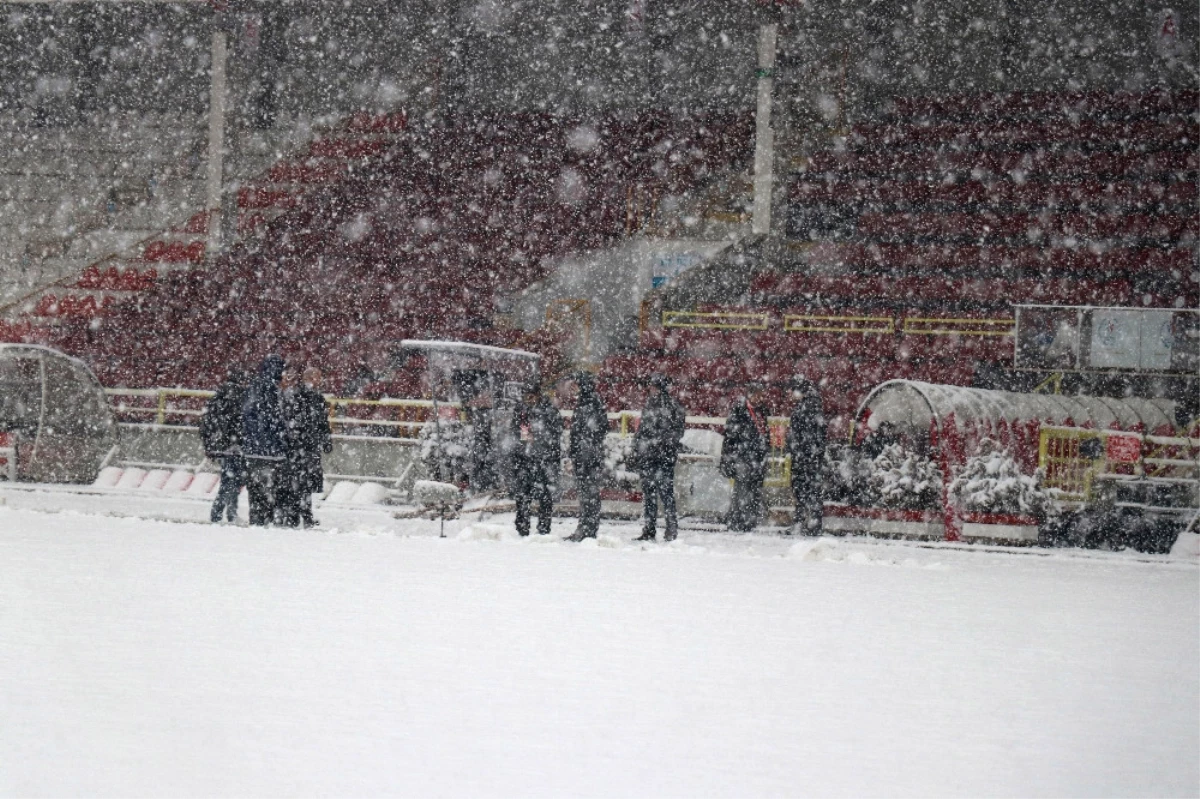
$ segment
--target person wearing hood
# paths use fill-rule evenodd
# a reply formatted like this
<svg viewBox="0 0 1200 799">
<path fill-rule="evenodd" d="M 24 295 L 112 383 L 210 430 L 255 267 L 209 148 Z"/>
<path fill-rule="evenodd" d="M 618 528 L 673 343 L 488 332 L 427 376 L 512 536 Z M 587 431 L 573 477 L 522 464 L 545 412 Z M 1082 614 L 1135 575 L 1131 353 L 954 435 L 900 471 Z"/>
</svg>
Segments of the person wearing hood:
<svg viewBox="0 0 1200 799">
<path fill-rule="evenodd" d="M 279 522 L 286 526 L 300 526 L 311 527 L 316 525 L 312 510 L 312 494 L 322 492 L 324 485 L 322 455 L 332 452 L 332 443 L 328 403 L 319 390 L 322 372 L 314 367 L 307 367 L 297 381 L 295 373 L 285 377 L 283 395 L 284 418 L 287 426 L 286 455 L 281 482 L 282 493 L 279 503 Z"/>
<path fill-rule="evenodd" d="M 512 491 L 516 504 L 516 528 L 520 536 L 528 536 L 530 532 L 531 504 L 537 503 L 538 535 L 548 535 L 551 530 L 554 492 L 557 486 L 561 465 L 561 439 L 563 430 L 561 414 L 537 385 L 530 385 L 525 390 L 523 402 L 514 409 L 507 448 L 511 457 Z"/>
<path fill-rule="evenodd" d="M 220 486 L 209 516 L 212 523 L 219 523 L 224 515 L 229 522 L 236 522 L 240 490 L 246 483 L 246 462 L 241 450 L 242 434 L 242 408 L 247 388 L 248 376 L 242 368 L 232 368 L 227 377 L 206 405 L 200 423 L 200 433 L 207 458 L 221 463 Z"/>
<path fill-rule="evenodd" d="M 764 514 L 763 489 L 767 461 L 769 436 L 767 416 L 762 404 L 762 392 L 758 386 L 752 385 L 734 407 L 727 418 L 719 468 L 722 474 L 734 481 L 733 493 L 726 522 L 731 531 L 750 532 L 761 522 Z"/>
<path fill-rule="evenodd" d="M 675 466 L 682 444 L 686 419 L 681 405 L 669 394 L 670 380 L 664 374 L 654 374 L 649 379 L 651 394 L 643 411 L 633 442 L 633 457 L 642 482 L 644 509 L 642 534 L 635 541 L 654 541 L 656 537 L 658 503 L 661 498 L 665 520 L 664 540 L 670 542 L 676 538 L 678 525 L 674 488 Z"/>
<path fill-rule="evenodd" d="M 823 520 L 823 481 L 827 426 L 820 392 L 813 383 L 802 376 L 797 376 L 792 383 L 792 397 L 795 404 L 789 419 L 786 448 L 791 460 L 791 487 L 796 503 L 792 531 L 806 535 L 821 535 Z"/>
<path fill-rule="evenodd" d="M 286 455 L 286 432 L 280 384 L 285 366 L 283 358 L 273 354 L 265 357 L 248 389 L 243 404 L 243 452 L 247 460 L 248 474 L 247 486 L 250 502 L 250 524 L 255 525 L 267 525 L 274 521 L 276 499 L 275 494 L 279 487 L 279 469 Z"/>
<path fill-rule="evenodd" d="M 605 440 L 608 430 L 608 420 L 606 408 L 596 389 L 593 375 L 582 371 L 576 378 L 578 395 L 570 430 L 569 449 L 580 506 L 578 529 L 566 540 L 578 542 L 588 538 L 597 538 L 600 518 L 600 490 L 604 475 Z"/>
</svg>

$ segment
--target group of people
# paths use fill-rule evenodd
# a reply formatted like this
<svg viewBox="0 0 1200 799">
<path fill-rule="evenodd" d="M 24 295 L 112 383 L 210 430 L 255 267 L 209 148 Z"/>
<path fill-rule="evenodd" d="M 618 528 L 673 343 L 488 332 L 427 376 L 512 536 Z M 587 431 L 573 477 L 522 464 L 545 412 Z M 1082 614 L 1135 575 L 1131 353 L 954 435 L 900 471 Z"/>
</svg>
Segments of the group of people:
<svg viewBox="0 0 1200 799">
<path fill-rule="evenodd" d="M 328 404 L 320 391 L 321 372 L 312 366 L 301 371 L 287 366 L 279 355 L 268 355 L 252 378 L 242 369 L 234 369 L 207 404 L 199 428 L 207 457 L 222 464 L 220 486 L 210 514 L 211 522 L 236 521 L 240 491 L 245 486 L 249 499 L 249 520 L 251 525 L 316 526 L 312 508 L 312 494 L 323 491 L 322 455 L 332 451 Z"/>
<path fill-rule="evenodd" d="M 320 392 L 321 371 L 311 366 L 298 373 L 275 354 L 265 357 L 253 379 L 235 368 L 206 406 L 200 429 L 207 456 L 222 463 L 220 486 L 211 511 L 211 521 L 236 520 L 240 489 L 247 487 L 251 525 L 313 526 L 312 495 L 323 490 L 322 455 L 332 451 L 328 404 Z M 503 454 L 507 458 L 519 536 L 530 535 L 532 515 L 538 516 L 537 533 L 549 534 L 562 461 L 562 414 L 538 384 L 530 384 L 514 410 Z M 633 438 L 630 464 L 640 476 L 644 508 L 640 541 L 656 541 L 660 505 L 665 522 L 664 541 L 677 538 L 678 524 L 674 480 L 685 429 L 685 411 L 671 393 L 671 381 L 658 373 L 648 380 L 649 395 Z M 734 485 L 726 523 L 732 531 L 750 531 L 761 523 L 766 513 L 763 488 L 771 445 L 762 388 L 751 385 L 727 417 L 719 469 Z M 791 485 L 796 503 L 794 531 L 812 535 L 821 534 L 822 486 L 826 425 L 819 392 L 811 382 L 799 376 L 792 383 L 793 406 L 785 446 L 791 462 Z M 579 498 L 579 527 L 567 540 L 580 541 L 598 536 L 608 428 L 607 411 L 590 372 L 575 375 L 576 401 L 570 428 L 568 455 Z"/>
<path fill-rule="evenodd" d="M 535 504 L 539 534 L 550 533 L 553 497 L 560 475 L 562 418 L 558 409 L 538 386 L 530 385 L 514 412 L 507 453 L 511 466 L 511 488 L 516 504 L 516 527 L 519 535 L 528 536 Z M 643 529 L 636 541 L 655 541 L 660 504 L 665 522 L 664 541 L 674 541 L 679 531 L 673 480 L 685 430 L 685 411 L 670 392 L 671 382 L 665 375 L 655 374 L 648 381 L 649 395 L 634 436 L 630 464 L 640 476 L 643 499 Z M 750 386 L 728 416 L 719 467 L 722 474 L 733 481 L 733 492 L 726 523 L 732 531 L 749 531 L 761 524 L 766 514 L 763 489 L 771 446 L 762 387 Z M 784 446 L 791 463 L 791 486 L 796 502 L 793 532 L 818 536 L 822 530 L 822 483 L 827 427 L 819 391 L 811 381 L 796 376 L 791 389 L 793 405 Z M 600 491 L 604 478 L 607 412 L 590 373 L 576 375 L 577 397 L 570 429 L 568 454 L 579 499 L 579 528 L 566 540 L 577 541 L 597 537 L 600 515 Z"/>
</svg>

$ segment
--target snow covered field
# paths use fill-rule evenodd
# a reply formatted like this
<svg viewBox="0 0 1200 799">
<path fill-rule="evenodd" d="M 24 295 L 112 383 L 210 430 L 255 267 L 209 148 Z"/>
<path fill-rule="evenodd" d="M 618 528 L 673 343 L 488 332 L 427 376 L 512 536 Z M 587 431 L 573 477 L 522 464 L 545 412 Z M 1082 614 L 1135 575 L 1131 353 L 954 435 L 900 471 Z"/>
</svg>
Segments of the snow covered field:
<svg viewBox="0 0 1200 799">
<path fill-rule="evenodd" d="M 633 525 L 605 525 L 599 543 L 563 544 L 574 522 L 556 522 L 553 539 L 513 539 L 510 519 L 450 523 L 441 541 L 435 523 L 326 511 L 324 531 L 263 530 L 100 515 L 120 498 L 39 499 L 30 493 L 7 492 L 0 525 L 0 795 L 412 795 L 417 796 L 1196 795 L 1200 787 L 1200 572 L 1193 562 L 1107 553 L 1018 554 L 851 539 L 794 542 L 770 536 L 684 533 L 674 545 L 635 546 Z M 202 519 L 204 505 L 183 503 L 162 515 Z"/>
</svg>

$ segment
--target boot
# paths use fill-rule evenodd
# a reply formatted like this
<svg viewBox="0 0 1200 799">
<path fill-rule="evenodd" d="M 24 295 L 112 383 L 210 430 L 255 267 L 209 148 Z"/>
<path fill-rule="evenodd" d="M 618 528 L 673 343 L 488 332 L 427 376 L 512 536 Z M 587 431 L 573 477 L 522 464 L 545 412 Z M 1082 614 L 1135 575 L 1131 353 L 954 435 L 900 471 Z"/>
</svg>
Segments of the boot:
<svg viewBox="0 0 1200 799">
<path fill-rule="evenodd" d="M 677 531 L 673 529 L 669 529 L 665 531 L 664 538 L 664 542 L 671 542 L 677 539 Z"/>
<path fill-rule="evenodd" d="M 654 529 L 649 529 L 644 531 L 642 535 L 634 539 L 635 542 L 652 542 L 656 540 L 656 533 Z"/>
<path fill-rule="evenodd" d="M 567 537 L 563 540 L 577 543 L 589 538 L 596 538 L 597 534 L 593 531 L 581 530 L 576 531 L 573 535 Z"/>
</svg>

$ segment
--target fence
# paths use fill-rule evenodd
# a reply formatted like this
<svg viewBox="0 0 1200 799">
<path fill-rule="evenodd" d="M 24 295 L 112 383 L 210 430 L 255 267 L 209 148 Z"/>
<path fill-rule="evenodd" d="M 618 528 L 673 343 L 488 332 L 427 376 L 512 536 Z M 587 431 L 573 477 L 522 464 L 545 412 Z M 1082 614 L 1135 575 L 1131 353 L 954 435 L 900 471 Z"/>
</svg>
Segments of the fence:
<svg viewBox="0 0 1200 799">
<path fill-rule="evenodd" d="M 327 397 L 330 407 L 330 423 L 334 433 L 412 439 L 419 437 L 421 430 L 432 420 L 435 404 L 432 400 L 392 399 L 369 400 Z M 206 390 L 171 388 L 139 389 L 113 388 L 105 390 L 118 420 L 122 422 L 171 426 L 195 426 L 202 415 L 204 405 L 214 392 Z M 452 408 L 458 413 L 458 403 L 437 403 L 438 408 Z"/>
<path fill-rule="evenodd" d="M 327 397 L 330 407 L 330 423 L 334 433 L 342 435 L 413 440 L 433 419 L 435 402 L 422 399 L 387 399 L 373 400 Z M 172 388 L 136 389 L 112 388 L 105 390 L 120 422 L 171 427 L 195 427 L 203 413 L 204 404 L 216 393 L 208 390 Z M 768 421 L 769 451 L 765 487 L 787 488 L 790 484 L 790 459 L 784 451 L 788 421 L 787 417 L 770 417 Z M 624 410 L 607 414 L 614 432 L 622 436 L 634 435 L 641 414 L 637 411 Z M 726 421 L 723 417 L 689 416 L 685 419 L 689 428 L 720 430 Z M 438 402 L 439 412 L 459 415 L 462 407 L 456 402 Z M 573 413 L 567 409 L 562 415 L 569 420 Z"/>
<path fill-rule="evenodd" d="M 1132 432 L 1051 426 L 1041 428 L 1039 440 L 1039 467 L 1044 470 L 1046 487 L 1057 489 L 1064 500 L 1081 502 L 1092 499 L 1097 480 L 1142 480 L 1165 483 L 1193 483 L 1200 479 L 1200 439 L 1196 438 L 1145 435 Z"/>
</svg>

